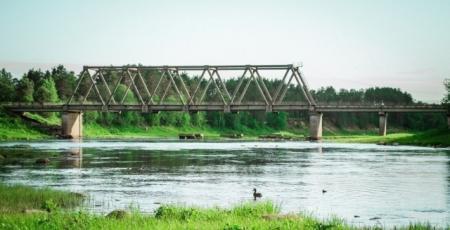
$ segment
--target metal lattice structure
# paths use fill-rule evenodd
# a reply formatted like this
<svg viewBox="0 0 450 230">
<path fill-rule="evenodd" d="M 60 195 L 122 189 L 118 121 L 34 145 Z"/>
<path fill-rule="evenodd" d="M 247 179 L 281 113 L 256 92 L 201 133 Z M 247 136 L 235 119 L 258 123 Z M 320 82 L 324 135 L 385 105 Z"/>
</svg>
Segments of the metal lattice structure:
<svg viewBox="0 0 450 230">
<path fill-rule="evenodd" d="M 250 111 L 264 111 L 268 112 L 283 111 L 336 112 L 420 112 L 449 113 L 447 105 L 399 105 L 365 104 L 350 105 L 346 104 L 327 104 L 317 103 L 311 94 L 305 79 L 298 66 L 292 65 L 204 65 L 202 66 L 84 66 L 72 95 L 66 103 L 9 103 L 1 105 L 10 110 L 18 112 L 72 112 L 95 111 L 136 111 L 147 112 L 170 111 L 222 111 L 227 112 Z M 230 73 L 235 80 L 234 88 L 229 86 L 223 74 Z M 266 76 L 267 71 L 273 71 L 277 72 L 276 76 Z M 247 93 L 254 90 L 252 98 L 246 100 Z M 269 79 L 273 80 L 271 88 L 266 84 Z M 134 100 L 129 100 L 130 95 L 134 96 Z M 186 73 L 197 72 L 188 76 Z M 290 102 L 286 100 L 289 94 Z"/>
<path fill-rule="evenodd" d="M 264 110 L 269 112 L 284 106 L 300 106 L 304 108 L 314 108 L 316 103 L 310 92 L 307 84 L 298 66 L 292 65 L 225 65 L 211 66 L 204 66 L 84 66 L 73 94 L 67 102 L 66 106 L 102 106 L 102 110 L 122 110 L 126 107 L 133 108 L 140 106 L 142 111 L 180 110 L 185 111 L 222 110 L 226 112 L 237 111 L 241 109 L 252 110 Z M 273 71 L 284 72 L 283 76 L 275 78 L 278 82 L 277 88 L 270 92 L 263 79 L 261 71 Z M 300 92 L 304 101 L 295 101 L 289 104 L 283 103 L 287 91 L 293 84 Z M 221 73 L 231 71 L 239 74 L 237 86 L 232 90 L 228 89 Z M 189 88 L 186 84 L 186 77 L 181 76 L 187 71 L 197 71 L 201 74 L 197 76 L 197 85 Z M 253 101 L 242 102 L 252 83 L 255 85 L 260 97 L 256 98 L 261 102 Z M 220 98 L 220 102 L 205 101 L 205 94 L 212 88 Z M 178 99 L 177 103 L 167 103 L 165 100 L 171 87 Z M 114 82 L 108 81 L 105 77 L 105 73 L 112 74 L 120 77 Z M 134 103 L 125 102 L 130 90 L 137 99 Z M 88 98 L 93 91 L 96 95 L 97 103 L 87 103 Z M 126 92 L 118 95 L 119 85 L 126 86 Z M 143 78 L 144 73 L 153 72 L 154 76 Z M 84 82 L 86 90 L 82 93 L 81 86 Z M 103 92 L 99 89 L 101 85 Z M 73 100 L 78 97 L 78 101 Z"/>
</svg>

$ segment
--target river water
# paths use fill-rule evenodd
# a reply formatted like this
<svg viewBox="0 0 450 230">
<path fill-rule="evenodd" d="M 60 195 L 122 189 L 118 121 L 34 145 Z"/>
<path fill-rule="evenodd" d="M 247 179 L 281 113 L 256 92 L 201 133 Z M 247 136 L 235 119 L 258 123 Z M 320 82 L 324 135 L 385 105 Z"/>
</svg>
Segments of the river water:
<svg viewBox="0 0 450 230">
<path fill-rule="evenodd" d="M 337 216 L 356 226 L 369 225 L 380 225 L 386 227 L 414 222 L 428 222 L 442 226 L 450 224 L 450 149 L 442 149 L 406 146 L 382 146 L 370 144 L 350 144 L 295 142 L 218 142 L 142 141 L 85 141 L 81 142 L 61 141 L 19 142 L 0 142 L 0 153 L 29 156 L 20 160 L 7 158 L 0 162 L 0 180 L 5 183 L 19 183 L 34 186 L 45 186 L 88 194 L 90 198 L 86 205 L 89 210 L 102 213 L 119 208 L 136 207 L 145 212 L 152 212 L 163 203 L 169 203 L 211 207 L 215 206 L 228 207 L 244 202 L 253 202 L 252 189 L 257 188 L 263 195 L 263 200 L 270 200 L 281 206 L 282 212 L 305 212 L 321 218 Z M 45 166 L 36 165 L 35 160 L 40 157 L 48 157 L 51 162 Z"/>
</svg>

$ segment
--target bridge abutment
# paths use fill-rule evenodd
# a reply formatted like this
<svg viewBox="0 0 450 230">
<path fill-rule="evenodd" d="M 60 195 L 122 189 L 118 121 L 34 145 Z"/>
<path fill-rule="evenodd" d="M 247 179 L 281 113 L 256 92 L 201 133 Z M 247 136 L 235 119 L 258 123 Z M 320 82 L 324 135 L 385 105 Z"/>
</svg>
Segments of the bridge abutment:
<svg viewBox="0 0 450 230">
<path fill-rule="evenodd" d="M 62 115 L 62 132 L 61 134 L 63 138 L 74 139 L 82 138 L 82 128 L 83 124 L 82 119 L 83 113 L 81 112 L 63 112 Z"/>
<path fill-rule="evenodd" d="M 388 113 L 384 112 L 379 112 L 379 135 L 382 136 L 386 136 L 387 130 L 387 123 Z"/>
<path fill-rule="evenodd" d="M 323 114 L 320 112 L 310 112 L 309 115 L 309 139 L 312 140 L 320 140 L 322 137 L 322 120 Z"/>
</svg>

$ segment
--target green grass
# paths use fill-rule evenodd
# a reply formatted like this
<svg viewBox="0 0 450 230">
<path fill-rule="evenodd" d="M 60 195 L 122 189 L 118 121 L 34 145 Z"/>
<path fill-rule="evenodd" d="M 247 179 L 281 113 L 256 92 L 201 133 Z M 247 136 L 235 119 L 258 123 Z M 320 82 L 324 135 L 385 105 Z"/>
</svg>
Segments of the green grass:
<svg viewBox="0 0 450 230">
<path fill-rule="evenodd" d="M 54 190 L 47 188 L 36 188 L 20 185 L 6 185 L 0 183 L 0 215 L 9 214 L 20 213 L 26 210 L 32 209 L 63 208 L 72 208 L 80 205 L 84 198 L 84 196 L 80 194 Z"/>
<path fill-rule="evenodd" d="M 339 133 L 334 135 L 324 135 L 323 139 L 335 142 L 358 143 L 381 143 L 392 144 L 397 143 L 401 145 L 407 145 L 430 146 L 438 146 L 443 147 L 450 146 L 450 130 L 445 128 L 443 129 L 432 130 L 421 132 L 408 132 L 392 133 L 385 136 L 380 136 L 374 133 L 364 134 Z"/>
<path fill-rule="evenodd" d="M 57 126 L 61 125 L 61 119 L 58 115 L 53 113 L 50 117 L 47 118 L 35 113 L 25 112 L 24 115 L 25 116 L 29 118 L 33 119 L 43 124 L 48 125 L 57 125 Z"/>
<path fill-rule="evenodd" d="M 270 202 L 258 202 L 238 205 L 231 209 L 187 207 L 180 206 L 164 205 L 157 209 L 153 215 L 147 214 L 143 214 L 138 211 L 132 211 L 120 218 L 109 217 L 98 214 L 93 214 L 82 211 L 76 212 L 64 212 L 58 211 L 47 213 L 21 215 L 17 214 L 0 215 L 0 228 L 11 229 L 222 229 L 229 230 L 252 229 L 369 229 L 381 229 L 376 227 L 365 227 L 359 228 L 346 224 L 344 221 L 337 218 L 323 219 L 318 219 L 309 215 L 295 214 L 279 214 L 279 209 Z M 433 229 L 434 226 L 418 223 L 396 228 L 398 229 Z"/>
<path fill-rule="evenodd" d="M 61 208 L 71 208 L 80 204 L 82 197 L 73 193 L 54 190 L 46 188 L 40 189 L 17 185 L 10 186 L 0 184 L 0 229 L 228 229 L 232 230 L 239 229 L 358 229 L 337 218 L 318 219 L 310 215 L 298 214 L 280 214 L 280 207 L 268 201 L 243 203 L 229 209 L 215 207 L 211 208 L 191 207 L 175 205 L 162 205 L 152 214 L 144 214 L 136 210 L 127 211 L 126 215 L 118 215 L 111 217 L 99 214 L 95 214 L 84 211 L 67 210 Z M 432 229 L 433 226 L 425 224 L 411 224 L 397 229 Z M 41 209 L 46 208 L 48 212 L 23 213 L 23 209 Z"/>
<path fill-rule="evenodd" d="M 168 126 L 148 127 L 149 128 L 139 127 L 132 127 L 134 126 L 126 127 L 109 127 L 107 128 L 101 125 L 89 123 L 84 125 L 83 129 L 83 133 L 85 137 L 90 138 L 178 138 L 178 133 L 203 133 L 205 136 L 213 138 L 218 138 L 221 134 L 215 130 L 208 128 L 186 127 L 180 127 L 180 128 Z"/>
<path fill-rule="evenodd" d="M 83 131 L 84 136 L 88 138 L 178 138 L 179 133 L 202 133 L 208 139 L 220 139 L 222 134 L 239 133 L 244 133 L 244 139 L 257 139 L 259 135 L 263 135 L 277 133 L 287 136 L 298 137 L 302 137 L 302 135 L 298 135 L 288 131 L 284 131 L 278 132 L 272 129 L 268 128 L 251 129 L 245 128 L 239 131 L 228 129 L 215 129 L 208 127 L 178 127 L 168 126 L 146 127 L 133 127 L 135 126 L 123 127 L 118 126 L 112 127 L 107 127 L 94 123 L 84 124 Z"/>
<path fill-rule="evenodd" d="M 83 136 L 87 138 L 153 138 L 178 138 L 178 134 L 183 133 L 202 133 L 208 139 L 223 139 L 222 134 L 239 133 L 243 133 L 246 140 L 257 140 L 259 136 L 263 135 L 276 134 L 295 139 L 301 139 L 307 136 L 307 129 L 290 129 L 279 131 L 266 127 L 254 129 L 244 128 L 238 131 L 229 129 L 216 129 L 208 127 L 173 127 L 169 126 L 147 127 L 130 126 L 126 127 L 115 126 L 111 127 L 107 127 L 93 123 L 84 124 Z M 391 133 L 386 136 L 378 136 L 376 129 L 370 130 L 331 130 L 324 128 L 324 140 L 335 142 L 360 143 L 383 143 L 390 144 L 397 143 L 403 145 L 436 146 L 450 146 L 450 133 L 449 129 L 432 130 L 423 132 L 389 129 L 389 131 L 397 133 Z M 34 140 L 50 138 L 50 136 L 28 126 L 21 120 L 10 116 L 0 111 L 0 140 Z M 45 118 L 36 114 L 27 113 L 26 115 L 44 123 L 50 125 L 55 125 L 60 123 L 60 119 L 56 116 Z"/>
<path fill-rule="evenodd" d="M 50 137 L 43 133 L 33 129 L 28 126 L 22 121 L 18 118 L 13 118 L 6 115 L 0 112 L 0 140 L 25 140 L 42 139 Z"/>
</svg>

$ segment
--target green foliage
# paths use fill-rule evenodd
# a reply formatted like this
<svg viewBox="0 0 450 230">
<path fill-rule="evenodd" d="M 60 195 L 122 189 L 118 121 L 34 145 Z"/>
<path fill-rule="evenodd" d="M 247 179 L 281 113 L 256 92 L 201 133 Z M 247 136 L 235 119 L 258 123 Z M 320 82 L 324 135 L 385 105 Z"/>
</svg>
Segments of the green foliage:
<svg viewBox="0 0 450 230">
<path fill-rule="evenodd" d="M 216 208 L 210 208 L 188 207 L 168 205 L 163 205 L 157 209 L 154 215 L 143 214 L 137 211 L 125 216 L 124 218 L 112 218 L 108 215 L 91 214 L 83 211 L 73 212 L 57 212 L 28 215 L 20 214 L 10 214 L 0 215 L 0 228 L 9 229 L 228 229 L 236 230 L 239 229 L 335 229 L 339 230 L 354 229 L 379 229 L 379 226 L 352 226 L 337 218 L 325 219 L 320 219 L 310 216 L 302 214 L 280 214 L 278 207 L 270 202 L 258 202 L 254 203 L 245 203 L 229 209 Z M 438 227 L 428 224 L 415 223 L 407 226 L 396 226 L 395 229 L 432 229 Z"/>
<path fill-rule="evenodd" d="M 149 124 L 147 125 L 154 126 L 159 126 L 161 124 L 160 121 L 160 114 L 158 113 L 151 113 L 146 115 L 145 115 L 147 123 Z"/>
<path fill-rule="evenodd" d="M 450 104 L 450 79 L 446 79 L 444 82 L 444 86 L 446 90 L 446 94 L 442 101 L 444 103 Z"/>
<path fill-rule="evenodd" d="M 80 205 L 84 198 L 82 195 L 74 193 L 60 191 L 47 188 L 35 188 L 19 185 L 5 185 L 0 183 L 0 204 L 0 214 L 11 213 L 20 213 L 27 209 L 36 209 L 55 210 L 59 208 L 71 208 Z"/>
<path fill-rule="evenodd" d="M 42 133 L 27 126 L 21 119 L 9 116 L 0 110 L 0 140 L 4 140 L 23 139 L 21 140 L 39 139 L 48 138 L 48 136 Z"/>
<path fill-rule="evenodd" d="M 28 71 L 22 78 L 26 78 L 31 81 L 32 81 L 35 88 L 38 88 L 41 84 L 44 78 L 45 78 L 45 74 L 40 70 L 39 70 L 32 69 Z"/>
<path fill-rule="evenodd" d="M 59 208 L 58 204 L 57 203 L 53 201 L 54 200 L 50 198 L 50 199 L 44 201 L 42 205 L 42 209 L 43 209 L 49 212 L 53 212 L 58 210 Z"/>
<path fill-rule="evenodd" d="M 287 114 L 284 112 L 274 112 L 272 113 L 268 113 L 267 116 L 267 122 L 268 126 L 273 128 L 277 130 L 282 130 L 286 129 L 287 125 Z"/>
<path fill-rule="evenodd" d="M 58 95 L 55 84 L 53 78 L 48 77 L 50 78 L 45 78 L 42 82 L 42 83 L 37 89 L 35 95 L 35 101 L 42 103 L 46 102 L 50 102 L 54 103 L 59 101 Z"/>
<path fill-rule="evenodd" d="M 88 113 L 85 120 L 108 126 L 124 126 L 131 125 L 143 127 L 149 126 L 202 127 L 210 127 L 215 129 L 241 132 L 245 130 L 255 130 L 264 129 L 283 130 L 291 128 L 287 120 L 293 121 L 297 128 L 304 128 L 308 121 L 308 112 L 295 112 L 272 114 L 267 114 L 263 111 L 251 112 L 242 112 L 229 114 L 209 111 L 192 114 L 185 114 L 181 112 L 162 112 L 158 114 L 142 114 L 138 112 L 108 113 Z M 13 80 L 11 74 L 3 69 L 0 73 L 0 92 L 8 92 L 0 94 L 0 101 L 40 102 L 38 103 L 66 101 L 73 92 L 76 82 L 75 73 L 67 71 L 64 66 L 60 65 L 50 71 L 30 70 L 19 80 Z M 391 105 L 400 104 L 421 104 L 421 102 L 415 102 L 410 94 L 399 89 L 387 87 L 376 87 L 365 89 L 343 89 L 337 90 L 331 86 L 327 86 L 311 92 L 318 103 L 349 104 Z M 391 113 L 389 117 L 389 126 L 403 129 L 420 130 L 446 126 L 446 114 L 404 113 Z M 324 117 L 324 124 L 343 129 L 369 129 L 378 126 L 378 117 L 376 113 L 327 113 Z M 119 103 L 123 100 L 126 104 L 136 104 L 140 103 L 136 95 L 134 87 L 130 87 L 130 78 L 123 78 L 119 84 L 113 99 Z M 283 102 L 306 101 L 301 89 L 296 85 L 291 84 L 287 87 L 287 91 Z M 153 94 L 153 88 L 159 81 L 160 72 L 156 70 L 142 70 L 143 79 Z M 205 87 L 208 80 L 200 81 L 199 76 L 189 76 L 182 72 L 181 77 L 191 92 L 199 84 Z M 243 98 L 243 102 L 262 101 L 260 92 L 252 82 Z M 103 74 L 110 89 L 114 88 L 120 78 L 120 74 L 114 71 L 105 70 Z M 215 102 L 222 102 L 216 88 L 210 86 L 205 93 L 204 101 Z M 164 103 L 179 103 L 180 98 L 173 86 L 168 88 Z M 74 100 L 81 100 L 83 95 L 90 88 L 91 80 L 85 77 L 81 84 Z M 281 84 L 280 80 L 273 80 L 263 79 L 269 91 L 273 91 Z M 231 78 L 224 82 L 227 88 L 231 92 L 236 88 L 239 82 L 239 78 Z M 109 94 L 102 82 L 97 78 L 98 88 L 103 99 L 109 98 Z M 88 103 L 100 103 L 96 90 L 91 90 L 87 98 Z M 153 96 L 153 101 L 158 102 L 165 89 L 160 87 L 158 92 Z M 136 84 L 137 90 L 146 98 L 145 88 L 140 84 Z M 164 78 L 160 85 L 166 85 L 171 80 Z M 448 92 L 450 91 L 450 83 L 446 80 L 445 85 Z M 197 93 L 193 99 L 198 102 L 201 93 Z M 449 101 L 450 93 L 443 99 L 444 103 Z M 176 78 L 176 85 L 180 84 L 180 80 Z M 246 85 L 247 79 L 242 84 Z M 186 96 L 181 97 L 186 101 Z"/>
<path fill-rule="evenodd" d="M 11 73 L 7 72 L 5 69 L 1 69 L 3 70 L 0 70 L 0 102 L 10 102 L 14 101 L 15 91 L 15 86 Z"/>
<path fill-rule="evenodd" d="M 191 122 L 192 126 L 199 127 L 203 127 L 205 126 L 207 121 L 206 118 L 206 113 L 204 112 L 196 112 L 198 113 L 191 114 Z"/>
<path fill-rule="evenodd" d="M 63 65 L 59 65 L 51 70 L 51 75 L 55 83 L 57 90 L 58 96 L 60 99 L 65 101 L 69 99 L 69 98 L 72 94 L 76 84 L 76 80 L 75 73 L 71 71 L 67 71 Z"/>
<path fill-rule="evenodd" d="M 23 102 L 30 103 L 34 101 L 34 83 L 28 78 L 22 78 L 18 83 L 16 89 L 17 94 L 16 96 L 16 100 L 20 102 Z"/>
</svg>

